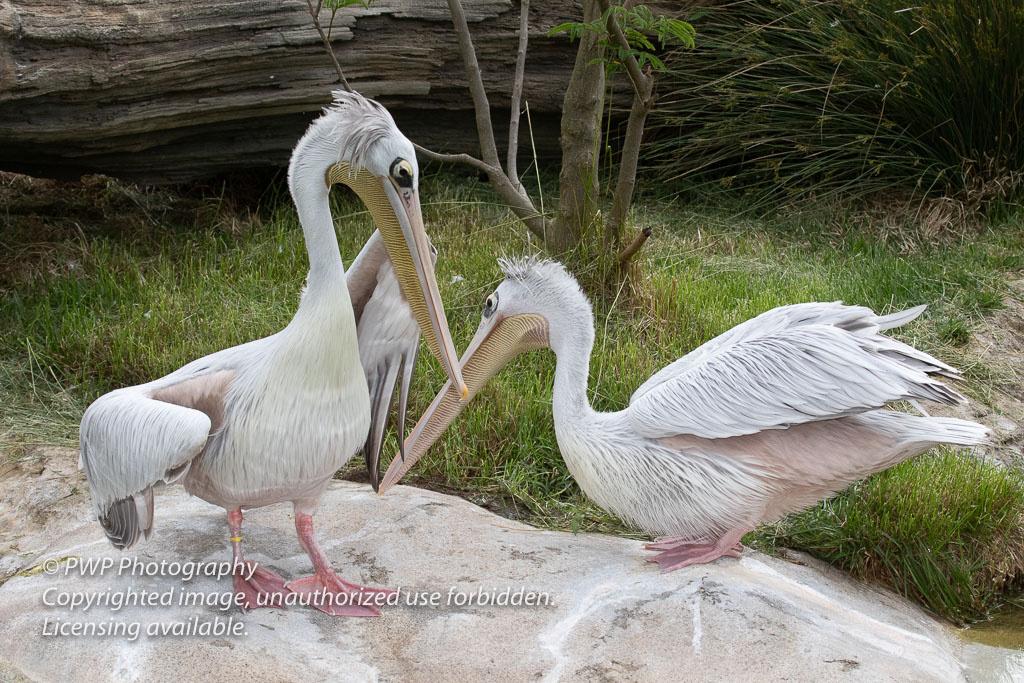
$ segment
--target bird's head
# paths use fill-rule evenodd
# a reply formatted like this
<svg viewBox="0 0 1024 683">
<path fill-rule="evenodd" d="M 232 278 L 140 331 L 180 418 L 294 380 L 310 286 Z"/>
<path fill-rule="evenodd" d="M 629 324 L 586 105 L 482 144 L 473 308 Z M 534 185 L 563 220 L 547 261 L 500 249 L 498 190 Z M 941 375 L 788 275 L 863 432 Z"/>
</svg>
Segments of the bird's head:
<svg viewBox="0 0 1024 683">
<path fill-rule="evenodd" d="M 520 316 L 538 316 L 545 321 L 545 343 L 558 353 L 573 339 L 581 335 L 589 336 L 593 329 L 592 307 L 576 280 L 560 262 L 535 256 L 514 258 L 499 258 L 498 263 L 505 277 L 496 289 L 485 300 L 477 333 L 463 357 L 467 358 L 477 345 Z"/>
<path fill-rule="evenodd" d="M 413 145 L 398 129 L 391 115 L 383 106 L 356 93 L 335 91 L 333 104 L 312 124 L 294 150 L 289 168 L 289 186 L 298 205 L 302 194 L 301 186 L 312 184 L 326 192 L 334 183 L 343 184 L 353 189 L 368 208 L 384 241 L 400 286 L 433 353 L 463 394 L 466 390 L 438 290 L 430 244 L 424 229 L 419 197 L 419 171 Z"/>
<path fill-rule="evenodd" d="M 573 339 L 589 346 L 593 338 L 593 319 L 590 303 L 576 281 L 560 263 L 535 257 L 498 260 L 506 279 L 486 298 L 477 331 L 462 357 L 460 365 L 469 390 L 468 396 L 461 397 L 450 381 L 444 386 L 421 417 L 404 444 L 404 457 L 393 459 L 378 488 L 381 494 L 397 482 L 429 448 L 487 382 L 514 357 L 527 351 L 550 347 L 558 353 L 575 351 Z"/>
</svg>

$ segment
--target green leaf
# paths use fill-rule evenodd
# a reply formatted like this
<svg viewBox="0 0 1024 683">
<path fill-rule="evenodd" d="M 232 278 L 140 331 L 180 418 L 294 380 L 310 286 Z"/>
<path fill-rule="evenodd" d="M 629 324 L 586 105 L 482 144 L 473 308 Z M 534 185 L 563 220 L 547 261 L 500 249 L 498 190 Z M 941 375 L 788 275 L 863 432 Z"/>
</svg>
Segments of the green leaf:
<svg viewBox="0 0 1024 683">
<path fill-rule="evenodd" d="M 561 33 L 568 32 L 570 33 L 570 39 L 575 40 L 576 35 L 579 33 L 584 25 L 578 22 L 566 22 L 550 28 L 546 36 L 552 37 Z"/>
<path fill-rule="evenodd" d="M 369 7 L 371 0 L 324 0 L 323 6 L 335 12 L 348 6 L 359 6 L 365 9 Z"/>
<path fill-rule="evenodd" d="M 681 20 L 667 18 L 663 15 L 655 16 L 649 8 L 642 4 L 628 10 L 621 5 L 613 4 L 598 18 L 588 23 L 568 22 L 552 27 L 548 33 L 549 37 L 565 32 L 569 32 L 571 41 L 580 38 L 586 30 L 595 33 L 601 45 L 610 53 L 617 55 L 613 58 L 607 57 L 602 60 L 606 63 L 606 72 L 612 75 L 631 55 L 641 66 L 648 65 L 658 71 L 665 71 L 665 64 L 653 53 L 660 48 L 664 48 L 667 42 L 677 41 L 687 48 L 693 47 L 695 32 L 690 24 Z M 615 21 L 620 27 L 628 45 L 626 49 L 614 42 L 609 34 L 608 23 Z"/>
</svg>

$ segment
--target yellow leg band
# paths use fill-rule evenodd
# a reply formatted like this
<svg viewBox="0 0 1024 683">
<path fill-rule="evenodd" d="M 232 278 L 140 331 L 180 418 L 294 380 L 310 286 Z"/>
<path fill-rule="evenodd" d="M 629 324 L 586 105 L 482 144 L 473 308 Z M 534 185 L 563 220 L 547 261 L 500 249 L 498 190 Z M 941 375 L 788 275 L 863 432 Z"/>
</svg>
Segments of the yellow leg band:
<svg viewBox="0 0 1024 683">
<path fill-rule="evenodd" d="M 242 538 L 241 536 L 236 536 L 238 537 L 230 537 L 229 540 L 233 542 L 241 542 Z"/>
</svg>

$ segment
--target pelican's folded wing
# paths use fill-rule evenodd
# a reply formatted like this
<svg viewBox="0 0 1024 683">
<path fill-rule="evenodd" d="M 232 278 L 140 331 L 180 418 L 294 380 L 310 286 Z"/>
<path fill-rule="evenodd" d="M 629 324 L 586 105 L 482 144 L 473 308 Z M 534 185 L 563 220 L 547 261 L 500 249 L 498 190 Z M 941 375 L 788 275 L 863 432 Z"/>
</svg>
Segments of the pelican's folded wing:
<svg viewBox="0 0 1024 683">
<path fill-rule="evenodd" d="M 379 231 L 374 231 L 359 253 L 346 271 L 346 282 L 356 322 L 360 322 L 365 307 L 377 286 L 378 272 L 381 266 L 388 258 L 385 244 Z"/>
<path fill-rule="evenodd" d="M 152 488 L 154 484 L 175 482 L 186 473 L 191 462 L 204 448 L 212 428 L 211 416 L 201 410 L 154 398 L 138 386 L 107 393 L 90 405 L 83 417 L 80 429 L 81 466 L 85 469 L 96 513 L 108 537 L 115 546 L 124 549 L 134 544 L 143 533 L 148 539 L 152 527 L 153 509 Z M 177 395 L 197 394 L 197 387 L 221 389 L 227 373 L 215 373 L 206 377 L 161 389 L 172 398 Z"/>
<path fill-rule="evenodd" d="M 956 370 L 924 353 L 878 332 L 908 321 L 919 315 L 923 307 L 887 316 L 877 316 L 869 309 L 835 303 L 801 304 L 777 308 L 738 326 L 656 373 L 635 392 L 627 409 L 630 421 L 639 433 L 652 438 L 689 434 L 705 438 L 726 438 L 872 410 L 901 399 L 925 399 L 954 404 L 964 399 L 958 392 L 929 377 L 933 374 L 956 377 Z"/>
<path fill-rule="evenodd" d="M 400 449 L 404 450 L 403 438 L 407 400 L 421 336 L 418 324 L 401 290 L 392 264 L 387 258 L 379 233 L 374 233 L 350 268 L 349 289 L 357 315 L 357 329 L 360 360 L 367 378 L 371 402 L 371 424 L 363 450 L 373 487 L 379 484 L 379 460 L 395 390 L 399 385 L 398 421 Z M 372 279 L 368 276 L 370 268 L 375 268 Z M 436 262 L 436 251 L 431 244 L 431 250 Z"/>
</svg>

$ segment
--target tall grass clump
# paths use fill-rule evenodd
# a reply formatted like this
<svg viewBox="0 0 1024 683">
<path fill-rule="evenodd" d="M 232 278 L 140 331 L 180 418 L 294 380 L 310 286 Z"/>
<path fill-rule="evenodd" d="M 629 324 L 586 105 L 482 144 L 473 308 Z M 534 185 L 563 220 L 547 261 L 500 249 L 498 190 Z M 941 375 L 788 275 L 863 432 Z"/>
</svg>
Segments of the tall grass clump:
<svg viewBox="0 0 1024 683">
<path fill-rule="evenodd" d="M 707 192 L 730 188 L 746 192 L 751 206 L 836 195 L 862 197 L 894 191 L 914 200 L 935 197 L 951 198 L 967 210 L 986 209 L 1020 201 L 1024 187 L 1024 15 L 1024 0 L 923 0 L 911 4 L 899 0 L 715 0 L 689 18 L 697 30 L 697 48 L 665 62 L 670 65 L 651 124 L 652 138 L 645 161 L 665 180 L 686 180 L 685 186 Z"/>
<path fill-rule="evenodd" d="M 1024 592 L 1024 471 L 1008 470 L 949 448 L 935 453 L 910 460 L 857 484 L 816 507 L 778 522 L 774 529 L 774 544 L 802 549 L 861 578 L 879 581 L 959 624 L 984 619 L 1006 602 L 1007 595 Z"/>
</svg>

